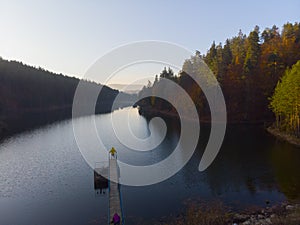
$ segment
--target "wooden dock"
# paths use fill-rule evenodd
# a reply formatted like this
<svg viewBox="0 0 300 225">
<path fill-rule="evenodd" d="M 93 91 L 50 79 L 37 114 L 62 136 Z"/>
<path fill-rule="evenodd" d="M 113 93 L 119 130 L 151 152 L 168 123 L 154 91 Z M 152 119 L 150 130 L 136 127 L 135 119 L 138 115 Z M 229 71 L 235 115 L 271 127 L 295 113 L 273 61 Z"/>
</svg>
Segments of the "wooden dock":
<svg viewBox="0 0 300 225">
<path fill-rule="evenodd" d="M 109 219 L 110 219 L 109 223 L 111 222 L 114 215 L 116 212 L 121 218 L 121 220 L 120 225 L 124 224 L 122 211 L 121 204 L 121 198 L 120 193 L 119 184 L 114 182 L 114 180 L 117 181 L 119 180 L 119 174 L 117 162 L 117 159 L 113 157 L 112 156 L 109 160 L 109 175 L 110 179 L 109 184 Z"/>
</svg>

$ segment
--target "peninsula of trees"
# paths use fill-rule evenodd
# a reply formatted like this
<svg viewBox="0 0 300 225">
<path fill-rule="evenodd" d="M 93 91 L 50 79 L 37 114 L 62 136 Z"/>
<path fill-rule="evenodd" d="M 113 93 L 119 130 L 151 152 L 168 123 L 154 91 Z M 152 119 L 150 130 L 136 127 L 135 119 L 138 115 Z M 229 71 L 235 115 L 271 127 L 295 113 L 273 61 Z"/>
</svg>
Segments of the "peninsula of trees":
<svg viewBox="0 0 300 225">
<path fill-rule="evenodd" d="M 286 23 L 281 30 L 275 25 L 271 28 L 267 28 L 261 31 L 257 25 L 248 35 L 243 34 L 240 30 L 237 36 L 226 40 L 224 45 L 213 42 L 207 53 L 202 55 L 197 51 L 195 55 L 185 61 L 181 71 L 177 75 L 170 69 L 165 68 L 156 78 L 153 84 L 149 83 L 139 94 L 141 96 L 151 93 L 155 96 L 156 87 L 161 78 L 170 79 L 178 84 L 186 90 L 193 100 L 201 118 L 209 118 L 209 108 L 201 90 L 190 77 L 186 73 L 188 67 L 197 70 L 196 63 L 199 58 L 206 63 L 215 76 L 222 89 L 225 99 L 227 110 L 228 122 L 267 122 L 274 121 L 276 116 L 278 126 L 284 127 L 291 130 L 299 135 L 300 97 L 299 63 L 300 57 L 300 23 L 295 23 Z M 176 114 L 176 110 L 163 100 L 151 98 L 147 98 L 143 99 L 138 103 L 141 113 L 149 116 L 153 112 L 158 112 L 171 115 Z M 175 95 L 180 101 L 180 96 L 176 96 L 175 92 L 171 92 L 170 95 Z M 269 100 L 272 99 L 271 106 Z"/>
</svg>

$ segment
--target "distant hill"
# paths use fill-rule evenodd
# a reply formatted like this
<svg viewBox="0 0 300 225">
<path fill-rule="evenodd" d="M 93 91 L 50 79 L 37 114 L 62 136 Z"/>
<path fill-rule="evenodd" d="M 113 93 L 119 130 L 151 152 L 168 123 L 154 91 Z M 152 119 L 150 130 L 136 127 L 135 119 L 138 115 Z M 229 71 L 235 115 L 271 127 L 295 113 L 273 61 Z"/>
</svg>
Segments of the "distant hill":
<svg viewBox="0 0 300 225">
<path fill-rule="evenodd" d="M 108 84 L 108 86 L 114 89 L 122 90 L 123 92 L 131 94 L 136 94 L 140 91 L 141 91 L 144 85 L 142 84 Z"/>
<path fill-rule="evenodd" d="M 73 97 L 77 86 L 80 81 L 78 78 L 66 76 L 62 74 L 57 74 L 46 70 L 42 68 L 37 68 L 23 64 L 22 62 L 10 61 L 0 58 L 0 137 L 6 133 L 12 133 L 49 122 L 71 117 Z M 102 86 L 101 94 L 96 105 L 96 113 L 104 113 L 112 111 L 112 104 L 116 96 L 120 93 L 122 101 L 119 106 L 127 106 L 133 101 L 134 96 L 130 95 L 100 84 L 88 81 L 82 81 L 92 88 L 98 86 Z"/>
</svg>

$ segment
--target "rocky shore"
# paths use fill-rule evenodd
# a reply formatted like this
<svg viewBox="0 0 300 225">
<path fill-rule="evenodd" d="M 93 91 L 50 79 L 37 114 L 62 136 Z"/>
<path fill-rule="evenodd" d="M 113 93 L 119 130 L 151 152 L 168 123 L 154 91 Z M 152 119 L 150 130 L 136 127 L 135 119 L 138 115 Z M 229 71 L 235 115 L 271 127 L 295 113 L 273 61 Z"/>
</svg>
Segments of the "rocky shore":
<svg viewBox="0 0 300 225">
<path fill-rule="evenodd" d="M 225 225 L 300 225 L 300 204 L 294 203 L 284 202 L 276 205 L 263 207 L 253 207 L 246 209 L 242 211 L 231 210 L 227 207 L 222 204 L 200 205 L 195 205 L 188 207 L 186 213 L 172 218 L 163 218 L 158 222 L 150 223 L 157 225 Z M 141 223 L 144 224 L 149 224 L 147 223 Z"/>
<path fill-rule="evenodd" d="M 267 128 L 267 131 L 271 134 L 282 140 L 284 140 L 296 146 L 300 147 L 300 138 L 298 138 L 295 136 L 290 135 L 283 132 L 279 130 L 279 129 L 272 126 Z"/>
<path fill-rule="evenodd" d="M 228 223 L 228 224 L 239 225 L 266 225 L 275 224 L 273 225 L 286 224 L 293 225 L 300 224 L 300 204 L 295 204 L 281 203 L 283 204 L 276 205 L 274 206 L 256 210 L 242 213 L 237 213 L 233 214 L 232 221 L 232 223 Z"/>
</svg>

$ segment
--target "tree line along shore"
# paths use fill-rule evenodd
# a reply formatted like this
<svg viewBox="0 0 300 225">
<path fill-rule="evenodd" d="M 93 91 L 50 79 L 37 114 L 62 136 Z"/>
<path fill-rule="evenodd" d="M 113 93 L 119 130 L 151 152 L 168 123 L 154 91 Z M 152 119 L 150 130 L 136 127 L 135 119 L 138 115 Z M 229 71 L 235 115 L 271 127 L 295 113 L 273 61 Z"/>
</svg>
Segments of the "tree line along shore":
<svg viewBox="0 0 300 225">
<path fill-rule="evenodd" d="M 198 51 L 191 58 L 186 60 L 178 74 L 175 74 L 171 68 L 164 68 L 161 73 L 156 75 L 153 83 L 149 81 L 148 85 L 143 87 L 139 94 L 140 101 L 136 104 L 139 108 L 141 113 L 150 117 L 159 114 L 167 116 L 178 116 L 176 109 L 170 104 L 166 100 L 155 97 L 156 93 L 163 92 L 171 99 L 179 102 L 183 100 L 175 91 L 167 88 L 162 81 L 167 79 L 177 83 L 188 93 L 197 109 L 199 115 L 203 120 L 210 121 L 210 110 L 206 97 L 201 89 L 191 77 L 196 76 L 205 78 L 207 75 L 207 67 L 215 77 L 222 90 L 225 99 L 227 115 L 227 121 L 230 123 L 259 123 L 270 124 L 277 129 L 277 132 L 290 136 L 296 139 L 300 139 L 300 23 L 285 23 L 280 30 L 276 25 L 270 28 L 265 28 L 262 32 L 257 25 L 248 35 L 244 34 L 240 30 L 237 36 L 227 39 L 224 44 L 213 42 L 206 54 L 202 54 Z M 188 114 L 191 107 L 187 105 L 183 104 L 181 106 Z M 142 97 L 152 95 L 152 97 Z M 213 87 L 213 81 L 211 85 Z"/>
<path fill-rule="evenodd" d="M 114 100 L 118 94 L 122 101 L 115 105 L 122 106 L 131 105 L 136 96 L 121 92 L 104 85 L 99 84 L 95 82 L 86 80 L 81 80 L 77 78 L 51 72 L 44 69 L 26 65 L 21 62 L 4 60 L 0 56 L 0 138 L 21 131 L 48 123 L 72 117 L 72 105 L 75 92 L 79 82 L 83 82 L 87 89 L 101 89 L 95 108 L 95 113 L 104 113 L 111 112 Z"/>
</svg>

